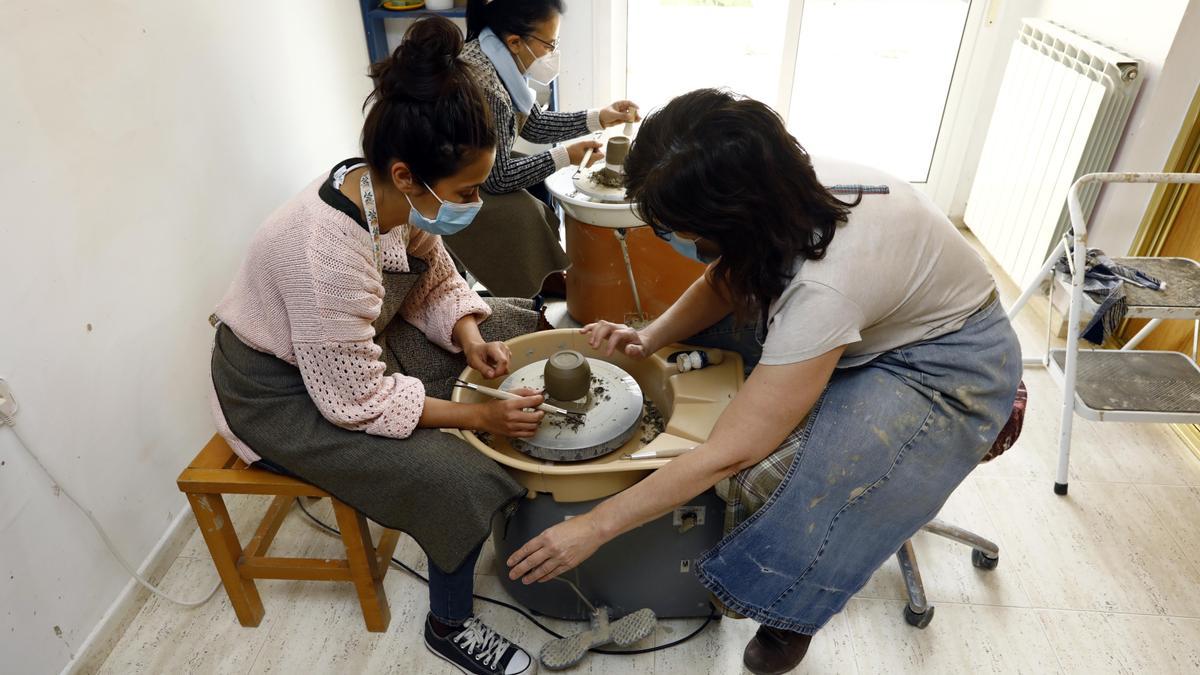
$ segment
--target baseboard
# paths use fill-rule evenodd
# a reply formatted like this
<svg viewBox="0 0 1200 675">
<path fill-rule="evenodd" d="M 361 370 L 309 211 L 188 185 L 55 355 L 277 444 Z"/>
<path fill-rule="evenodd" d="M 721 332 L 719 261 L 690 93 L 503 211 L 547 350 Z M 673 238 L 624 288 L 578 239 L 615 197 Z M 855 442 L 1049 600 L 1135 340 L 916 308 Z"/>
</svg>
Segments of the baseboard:
<svg viewBox="0 0 1200 675">
<path fill-rule="evenodd" d="M 1172 426 L 1173 430 L 1180 436 L 1184 443 L 1195 456 L 1198 462 L 1200 459 L 1200 427 L 1193 425 L 1177 424 Z"/>
<path fill-rule="evenodd" d="M 110 606 L 59 675 L 83 675 L 97 672 L 150 596 L 149 592 L 131 578 L 118 597 Z M 196 528 L 196 523 L 189 505 L 185 501 L 180 507 L 179 513 L 165 531 L 140 567 L 138 572 L 153 584 L 157 585 L 177 558 Z"/>
</svg>

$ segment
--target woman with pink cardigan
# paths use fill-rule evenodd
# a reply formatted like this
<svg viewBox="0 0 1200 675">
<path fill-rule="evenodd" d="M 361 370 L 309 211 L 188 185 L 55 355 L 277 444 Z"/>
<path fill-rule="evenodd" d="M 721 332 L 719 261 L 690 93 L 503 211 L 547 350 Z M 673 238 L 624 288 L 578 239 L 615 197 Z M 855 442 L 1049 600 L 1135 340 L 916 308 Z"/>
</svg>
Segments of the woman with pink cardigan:
<svg viewBox="0 0 1200 675">
<path fill-rule="evenodd" d="M 472 616 L 474 568 L 494 515 L 511 508 L 525 492 L 502 468 L 441 428 L 469 429 L 512 437 L 532 437 L 544 413 L 527 411 L 543 401 L 534 391 L 522 399 L 471 405 L 447 401 L 453 376 L 468 364 L 490 378 L 507 373 L 510 355 L 503 341 L 538 329 L 542 317 L 530 300 L 479 298 L 457 273 L 440 239 L 469 225 L 481 203 L 479 188 L 492 170 L 496 140 L 483 95 L 458 59 L 464 43 L 458 29 L 444 18 L 417 20 L 393 55 L 371 69 L 376 86 L 362 132 L 363 158 L 342 161 L 271 215 L 257 232 L 242 267 L 215 314 L 220 321 L 212 355 L 213 408 L 220 432 L 247 463 L 300 478 L 327 491 L 380 524 L 412 535 L 429 557 L 430 610 L 423 629 L 428 649 L 466 673 L 509 675 L 531 672 L 530 655 Z"/>
</svg>

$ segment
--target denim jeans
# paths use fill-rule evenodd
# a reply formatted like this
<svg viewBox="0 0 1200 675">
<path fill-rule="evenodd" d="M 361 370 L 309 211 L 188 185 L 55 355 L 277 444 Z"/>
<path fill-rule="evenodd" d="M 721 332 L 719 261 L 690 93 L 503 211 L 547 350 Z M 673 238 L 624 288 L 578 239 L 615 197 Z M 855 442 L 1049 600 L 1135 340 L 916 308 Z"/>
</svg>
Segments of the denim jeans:
<svg viewBox="0 0 1200 675">
<path fill-rule="evenodd" d="M 475 567 L 482 549 L 482 544 L 469 554 L 459 569 L 451 573 L 442 572 L 431 560 L 428 565 L 429 579 L 430 613 L 440 622 L 447 625 L 459 625 L 473 615 L 473 595 Z"/>
<path fill-rule="evenodd" d="M 732 314 L 712 326 L 683 341 L 686 345 L 721 349 L 735 352 L 742 355 L 745 373 L 749 374 L 761 358 L 762 345 L 757 338 L 757 322 L 746 324 L 738 324 Z"/>
<path fill-rule="evenodd" d="M 767 626 L 807 634 L 816 633 L 867 581 L 873 572 L 940 509 L 948 497 L 987 452 L 1008 419 L 1022 371 L 1020 345 L 998 301 L 973 315 L 959 331 L 890 351 L 861 366 L 836 371 L 805 422 L 784 441 L 796 454 L 782 482 L 764 505 L 697 561 L 696 574 L 726 607 Z"/>
</svg>

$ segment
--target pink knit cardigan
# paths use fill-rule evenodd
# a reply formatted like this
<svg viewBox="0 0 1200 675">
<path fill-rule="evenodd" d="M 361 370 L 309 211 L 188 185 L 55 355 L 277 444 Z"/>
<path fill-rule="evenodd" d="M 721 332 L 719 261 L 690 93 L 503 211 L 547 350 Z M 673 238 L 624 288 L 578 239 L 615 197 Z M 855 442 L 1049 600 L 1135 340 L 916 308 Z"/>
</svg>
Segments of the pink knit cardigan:
<svg viewBox="0 0 1200 675">
<path fill-rule="evenodd" d="M 297 366 L 307 389 L 324 418 L 341 427 L 386 437 L 407 438 L 416 428 L 424 406 L 425 390 L 421 380 L 399 374 L 386 375 L 372 323 L 381 311 L 384 288 L 373 258 L 371 235 L 358 223 L 317 196 L 322 177 L 270 215 L 255 235 L 236 278 L 216 310 L 217 315 L 246 345 Z M 407 254 L 423 259 L 429 266 L 402 306 L 399 315 L 422 331 L 434 343 L 452 352 L 462 351 L 451 336 L 455 323 L 468 314 L 484 320 L 491 310 L 456 271 L 439 237 L 405 225 L 391 230 L 381 237 L 385 271 L 408 272 Z M 250 464 L 260 457 L 230 431 L 214 390 L 209 397 L 219 432 L 243 460 Z"/>
</svg>

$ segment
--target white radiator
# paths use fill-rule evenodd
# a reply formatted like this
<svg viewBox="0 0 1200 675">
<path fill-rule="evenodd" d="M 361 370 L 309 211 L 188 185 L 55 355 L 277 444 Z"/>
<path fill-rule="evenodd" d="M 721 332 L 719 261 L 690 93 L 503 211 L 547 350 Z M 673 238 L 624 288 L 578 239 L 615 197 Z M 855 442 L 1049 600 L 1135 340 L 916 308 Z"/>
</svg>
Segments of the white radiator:
<svg viewBox="0 0 1200 675">
<path fill-rule="evenodd" d="M 1120 140 L 1134 99 L 1142 81 L 1139 62 L 1056 24 L 1038 19 L 1025 19 L 1012 49 L 964 216 L 965 223 L 1006 272 L 1020 286 L 1028 285 L 1069 224 L 1065 201 L 1069 187 L 1082 174 L 1107 170 Z M 1082 200 L 1085 216 L 1090 216 L 1099 188 L 1098 182 L 1085 189 Z"/>
</svg>

